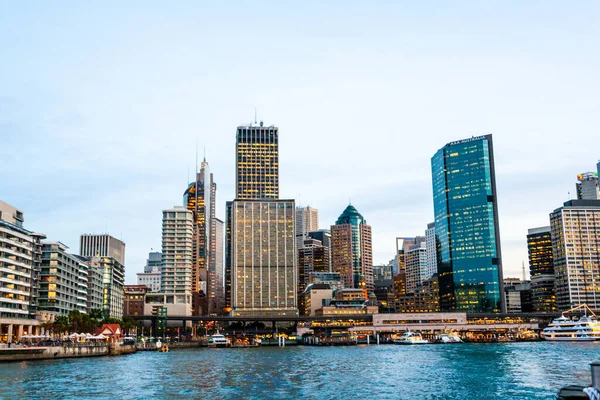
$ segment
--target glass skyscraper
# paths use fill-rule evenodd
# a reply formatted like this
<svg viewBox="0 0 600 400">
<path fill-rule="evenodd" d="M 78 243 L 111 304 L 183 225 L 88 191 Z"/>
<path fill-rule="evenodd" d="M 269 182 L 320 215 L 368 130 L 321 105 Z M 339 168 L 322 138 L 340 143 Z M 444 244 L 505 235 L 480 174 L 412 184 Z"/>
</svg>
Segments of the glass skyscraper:
<svg viewBox="0 0 600 400">
<path fill-rule="evenodd" d="M 435 219 L 435 231 L 438 260 L 440 307 L 441 311 L 494 312 L 505 312 L 504 294 L 502 288 L 502 270 L 493 151 L 492 135 L 485 135 L 448 143 L 433 156 L 431 160 Z"/>
</svg>

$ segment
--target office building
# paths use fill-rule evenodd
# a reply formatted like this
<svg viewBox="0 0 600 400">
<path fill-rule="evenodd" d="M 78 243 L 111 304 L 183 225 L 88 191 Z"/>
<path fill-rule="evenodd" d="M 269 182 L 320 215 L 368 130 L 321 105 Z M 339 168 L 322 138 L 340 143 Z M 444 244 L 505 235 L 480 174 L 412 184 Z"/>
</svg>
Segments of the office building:
<svg viewBox="0 0 600 400">
<path fill-rule="evenodd" d="M 303 298 L 301 302 L 302 306 L 300 310 L 302 315 L 307 316 L 315 316 L 317 310 L 323 308 L 323 300 L 331 300 L 333 297 L 333 290 L 328 284 L 316 283 L 311 283 L 306 287 L 305 291 L 301 294 Z"/>
<path fill-rule="evenodd" d="M 577 199 L 582 200 L 596 200 L 600 199 L 600 191 L 598 181 L 598 174 L 595 172 L 587 172 L 577 175 L 578 183 L 577 181 L 576 186 Z"/>
<path fill-rule="evenodd" d="M 261 121 L 259 125 L 238 126 L 236 136 L 236 200 L 279 200 L 279 177 L 278 128 L 273 126 L 265 127 Z"/>
<path fill-rule="evenodd" d="M 336 222 L 331 228 L 332 242 L 332 270 L 341 274 L 343 283 L 346 288 L 358 288 L 363 289 L 366 300 L 368 294 L 374 291 L 373 267 L 372 262 L 372 249 L 371 228 L 361 214 L 352 205 L 348 205 Z"/>
<path fill-rule="evenodd" d="M 417 286 L 412 293 L 401 294 L 396 296 L 395 305 L 395 311 L 399 313 L 425 313 L 438 312 L 440 311 L 438 278 L 437 274 L 427 279 Z"/>
<path fill-rule="evenodd" d="M 93 280 L 98 273 L 102 273 L 102 298 L 101 309 L 105 318 L 113 318 L 122 319 L 123 313 L 124 291 L 124 278 L 125 270 L 124 266 L 115 259 L 111 257 L 86 257 L 85 260 L 89 266 L 88 283 L 90 280 L 90 275 Z M 90 309 L 98 308 L 94 303 L 90 304 L 90 299 L 88 295 L 88 313 Z"/>
<path fill-rule="evenodd" d="M 422 236 L 418 236 L 414 237 L 396 237 L 396 252 L 395 263 L 397 267 L 397 271 L 394 275 L 394 291 L 396 300 L 400 296 L 407 293 L 407 287 L 406 287 L 408 276 L 407 278 L 406 263 L 406 253 L 414 246 L 420 247 L 421 243 L 426 243 L 426 238 Z"/>
<path fill-rule="evenodd" d="M 532 299 L 532 310 L 538 312 L 552 312 L 556 311 L 555 277 L 552 249 L 551 230 L 550 226 L 535 228 L 528 230 L 527 240 Z"/>
<path fill-rule="evenodd" d="M 225 305 L 224 282 L 224 222 L 219 219 L 215 218 L 213 219 L 214 225 L 214 231 L 215 233 L 213 242 L 214 266 L 214 272 L 215 276 L 214 283 L 214 292 L 210 292 L 210 296 L 215 299 L 214 308 L 214 312 L 221 314 Z"/>
<path fill-rule="evenodd" d="M 299 309 L 302 311 L 304 307 L 302 303 L 303 299 L 303 294 L 309 282 L 309 276 L 315 272 L 331 272 L 330 267 L 330 259 L 329 248 L 322 245 L 322 243 L 315 239 L 309 238 L 304 240 L 303 244 L 298 250 L 298 298 L 300 302 Z"/>
<path fill-rule="evenodd" d="M 192 212 L 193 220 L 192 274 L 192 286 L 193 304 L 192 311 L 194 315 L 206 315 L 215 313 L 215 301 L 216 281 L 214 252 L 216 248 L 213 242 L 217 238 L 214 224 L 215 210 L 216 184 L 213 179 L 213 175 L 210 171 L 208 162 L 204 159 L 201 164 L 200 170 L 196 175 L 195 181 L 190 183 L 184 193 L 184 206 Z"/>
<path fill-rule="evenodd" d="M 124 285 L 124 306 L 123 317 L 130 317 L 144 315 L 144 311 L 146 295 L 148 291 L 148 287 L 144 285 Z"/>
<path fill-rule="evenodd" d="M 80 255 L 84 257 L 112 257 L 121 265 L 125 265 L 125 243 L 107 234 L 83 234 L 80 238 Z"/>
<path fill-rule="evenodd" d="M 149 292 L 153 292 L 155 293 L 161 291 L 161 280 L 162 272 L 160 267 L 154 267 L 151 271 L 146 272 L 137 274 L 137 285 L 142 285 L 147 287 Z"/>
<path fill-rule="evenodd" d="M 341 280 L 341 275 L 336 272 L 314 272 L 311 274 L 309 274 L 308 279 L 309 284 L 314 283 L 319 283 L 328 285 L 335 291 L 343 288 L 343 284 Z"/>
<path fill-rule="evenodd" d="M 558 310 L 563 311 L 582 304 L 586 304 L 595 311 L 600 311 L 600 297 L 597 293 L 600 285 L 600 200 L 570 200 L 550 214 L 552 244 L 554 269 L 556 278 L 555 283 L 557 304 Z"/>
<path fill-rule="evenodd" d="M 498 215 L 492 135 L 486 135 L 448 143 L 433 156 L 431 161 L 435 219 L 435 234 L 437 242 L 440 303 L 441 311 L 495 312 L 504 312 L 505 301 L 502 286 L 503 281 Z"/>
<path fill-rule="evenodd" d="M 529 282 L 514 278 L 507 278 L 503 281 L 506 303 L 506 309 L 508 313 L 525 313 L 533 311 L 531 284 L 530 280 Z"/>
<path fill-rule="evenodd" d="M 85 262 L 67 252 L 68 247 L 60 242 L 44 242 L 42 248 L 42 257 L 38 306 L 47 311 L 51 311 L 61 315 L 67 315 L 73 310 L 77 310 L 82 313 L 87 313 L 87 294 L 89 267 Z"/>
<path fill-rule="evenodd" d="M 296 243 L 297 249 L 301 249 L 304 244 L 304 240 L 308 238 L 309 232 L 314 232 L 319 230 L 318 223 L 318 210 L 309 206 L 305 207 L 296 207 Z"/>
<path fill-rule="evenodd" d="M 37 310 L 37 301 L 39 285 L 39 278 L 41 259 L 41 241 L 46 236 L 29 231 L 23 228 L 24 218 L 23 212 L 0 200 L 0 318 L 27 318 L 34 317 Z"/>
<path fill-rule="evenodd" d="M 437 273 L 437 251 L 435 235 L 435 222 L 427 224 L 426 235 L 425 233 L 426 243 L 426 266 L 428 273 L 426 274 L 430 277 Z"/>
<path fill-rule="evenodd" d="M 163 264 L 161 280 L 161 292 L 164 296 L 165 305 L 168 309 L 168 315 L 187 316 L 192 314 L 192 263 L 194 228 L 193 213 L 184 207 L 176 206 L 170 209 L 163 210 L 162 235 L 162 250 Z"/>
<path fill-rule="evenodd" d="M 409 294 L 414 293 L 415 289 L 424 281 L 432 276 L 433 274 L 430 275 L 427 266 L 427 250 L 425 241 L 415 245 L 412 245 L 404 255 L 405 260 L 406 278 L 406 293 Z"/>
<path fill-rule="evenodd" d="M 147 261 L 146 265 L 144 268 L 144 272 L 152 272 L 158 270 L 159 272 L 162 266 L 162 253 L 160 252 L 150 252 Z"/>
</svg>

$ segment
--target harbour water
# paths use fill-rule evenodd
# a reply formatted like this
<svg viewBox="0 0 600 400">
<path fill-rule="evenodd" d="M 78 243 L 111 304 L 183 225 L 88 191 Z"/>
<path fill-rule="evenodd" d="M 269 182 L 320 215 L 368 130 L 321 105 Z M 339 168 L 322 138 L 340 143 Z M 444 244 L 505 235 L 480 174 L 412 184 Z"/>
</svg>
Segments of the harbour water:
<svg viewBox="0 0 600 400">
<path fill-rule="evenodd" d="M 71 398 L 84 399 L 171 399 L 186 398 L 219 399 L 362 399 L 554 399 L 560 387 L 570 384 L 590 384 L 589 362 L 600 360 L 600 343 L 564 343 L 536 342 L 529 343 L 467 344 L 408 346 L 381 345 L 342 347 L 271 347 L 236 349 L 182 349 L 167 353 L 145 352 L 125 356 L 54 360 L 0 364 L 0 398 L 59 399 Z"/>
</svg>

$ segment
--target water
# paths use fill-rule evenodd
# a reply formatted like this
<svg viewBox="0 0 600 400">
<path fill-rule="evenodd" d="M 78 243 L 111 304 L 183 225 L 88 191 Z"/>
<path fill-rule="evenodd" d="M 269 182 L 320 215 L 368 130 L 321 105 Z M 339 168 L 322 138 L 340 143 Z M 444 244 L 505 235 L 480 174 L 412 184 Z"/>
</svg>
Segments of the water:
<svg viewBox="0 0 600 400">
<path fill-rule="evenodd" d="M 560 387 L 570 384 L 590 384 L 589 362 L 600 360 L 600 343 L 561 343 L 539 342 L 529 343 L 435 345 L 414 346 L 380 345 L 344 347 L 272 347 L 237 349 L 188 349 L 174 350 L 169 353 L 144 352 L 126 356 L 55 360 L 0 364 L 0 398 L 59 399 L 71 398 L 86 399 L 174 399 L 178 398 L 227 399 L 364 399 L 554 399 Z"/>
</svg>

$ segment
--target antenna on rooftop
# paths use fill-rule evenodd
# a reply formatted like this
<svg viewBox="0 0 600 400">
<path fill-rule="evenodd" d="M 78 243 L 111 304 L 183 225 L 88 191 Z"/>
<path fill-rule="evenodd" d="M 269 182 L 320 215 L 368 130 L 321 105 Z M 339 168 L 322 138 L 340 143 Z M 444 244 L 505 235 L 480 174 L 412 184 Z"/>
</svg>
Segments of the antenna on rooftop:
<svg viewBox="0 0 600 400">
<path fill-rule="evenodd" d="M 254 107 L 255 110 L 253 111 L 255 111 L 254 116 L 254 124 L 257 124 L 257 109 L 258 108 Z"/>
</svg>

